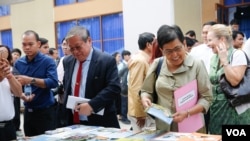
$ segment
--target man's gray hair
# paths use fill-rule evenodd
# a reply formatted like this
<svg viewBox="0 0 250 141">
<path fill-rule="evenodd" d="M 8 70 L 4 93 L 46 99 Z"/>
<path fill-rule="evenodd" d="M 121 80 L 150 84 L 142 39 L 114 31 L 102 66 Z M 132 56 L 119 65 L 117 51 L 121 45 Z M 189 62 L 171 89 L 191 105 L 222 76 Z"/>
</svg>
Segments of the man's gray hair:
<svg viewBox="0 0 250 141">
<path fill-rule="evenodd" d="M 76 27 L 72 27 L 67 34 L 65 38 L 67 40 L 72 37 L 75 36 L 80 36 L 85 43 L 90 35 L 89 31 L 85 27 L 79 26 L 74 26 Z"/>
</svg>

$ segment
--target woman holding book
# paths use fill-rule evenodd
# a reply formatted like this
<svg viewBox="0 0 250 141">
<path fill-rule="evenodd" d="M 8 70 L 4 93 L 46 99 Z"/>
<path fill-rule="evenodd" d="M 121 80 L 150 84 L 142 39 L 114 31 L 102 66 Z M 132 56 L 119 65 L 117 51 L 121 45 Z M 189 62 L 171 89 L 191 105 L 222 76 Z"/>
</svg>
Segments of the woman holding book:
<svg viewBox="0 0 250 141">
<path fill-rule="evenodd" d="M 164 25 L 159 28 L 157 34 L 157 38 L 159 47 L 163 54 L 163 61 L 159 75 L 157 79 L 155 73 L 159 59 L 155 59 L 150 67 L 143 85 L 141 89 L 141 98 L 144 108 L 147 108 L 151 106 L 155 94 L 157 95 L 158 99 L 156 104 L 160 105 L 168 109 L 171 113 L 173 117 L 173 121 L 171 125 L 169 125 L 160 120 L 156 118 L 156 128 L 160 130 L 167 131 L 179 131 L 177 122 L 178 124 L 193 115 L 200 113 L 206 113 L 210 106 L 212 99 L 212 95 L 211 86 L 207 72 L 204 63 L 200 60 L 196 59 L 191 56 L 185 51 L 186 45 L 183 34 L 181 30 L 178 26 L 172 26 Z M 198 99 L 196 104 L 190 108 L 176 112 L 176 106 L 174 100 L 174 91 L 179 88 L 196 79 L 197 81 Z M 205 125 L 196 131 L 198 132 L 206 133 Z M 157 93 L 154 93 L 154 88 Z M 204 122 L 203 116 L 201 117 Z"/>
</svg>

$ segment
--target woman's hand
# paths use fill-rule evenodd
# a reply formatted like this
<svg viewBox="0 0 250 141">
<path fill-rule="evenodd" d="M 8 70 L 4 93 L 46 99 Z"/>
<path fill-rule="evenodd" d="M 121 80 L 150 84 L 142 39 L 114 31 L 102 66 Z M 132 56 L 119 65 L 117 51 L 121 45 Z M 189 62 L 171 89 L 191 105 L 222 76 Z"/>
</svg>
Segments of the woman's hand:
<svg viewBox="0 0 250 141">
<path fill-rule="evenodd" d="M 31 80 L 30 81 L 31 78 L 27 76 L 23 75 L 15 75 L 16 79 L 24 86 L 25 85 L 30 84 Z"/>
<path fill-rule="evenodd" d="M 4 58 L 1 58 L 0 61 L 0 65 L 1 75 L 4 77 L 8 78 L 8 79 L 12 77 L 11 71 L 10 70 L 10 66 L 8 60 Z"/>
<path fill-rule="evenodd" d="M 151 100 L 147 97 L 146 96 L 142 96 L 144 97 L 141 97 L 141 101 L 144 108 L 145 109 L 151 106 L 152 104 Z"/>
<path fill-rule="evenodd" d="M 220 42 L 218 46 L 217 47 L 218 54 L 220 59 L 221 64 L 227 63 L 228 62 L 227 58 L 228 54 L 227 48 L 224 42 Z"/>
<path fill-rule="evenodd" d="M 177 123 L 181 122 L 186 118 L 188 117 L 188 111 L 181 111 L 177 112 L 172 115 L 173 117 L 173 121 Z"/>
</svg>

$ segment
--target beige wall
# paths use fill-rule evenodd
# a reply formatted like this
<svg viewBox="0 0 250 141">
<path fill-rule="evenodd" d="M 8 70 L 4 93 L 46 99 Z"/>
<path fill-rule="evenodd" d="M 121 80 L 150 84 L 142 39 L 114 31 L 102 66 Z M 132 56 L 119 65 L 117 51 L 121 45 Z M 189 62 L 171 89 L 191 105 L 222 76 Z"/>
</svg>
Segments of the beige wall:
<svg viewBox="0 0 250 141">
<path fill-rule="evenodd" d="M 21 47 L 21 36 L 24 31 L 30 29 L 34 30 L 39 33 L 40 36 L 48 39 L 50 47 L 55 47 L 56 45 L 55 23 L 58 22 L 89 17 L 108 14 L 115 13 L 123 11 L 122 0 L 90 0 L 86 2 L 81 3 L 62 6 L 54 7 L 54 0 L 33 0 L 29 2 L 20 3 L 11 5 L 11 15 L 9 16 L 0 17 L 0 30 L 12 29 L 13 39 L 13 47 Z M 170 14 L 174 14 L 175 23 L 181 27 L 184 33 L 191 29 L 195 30 L 197 35 L 197 39 L 200 40 L 201 27 L 204 22 L 212 20 L 216 20 L 216 10 L 215 3 L 219 3 L 223 0 L 174 0 L 174 13 L 169 13 Z"/>
<path fill-rule="evenodd" d="M 10 16 L 4 16 L 0 17 L 0 31 L 3 30 L 11 29 Z"/>
<path fill-rule="evenodd" d="M 217 16 L 216 3 L 222 3 L 222 0 L 202 0 L 202 24 L 209 21 L 217 21 Z"/>
<path fill-rule="evenodd" d="M 184 34 L 189 30 L 194 30 L 196 33 L 197 38 L 200 42 L 201 38 L 201 28 L 202 20 L 201 22 L 202 15 L 201 10 L 202 12 L 201 1 L 202 0 L 174 0 L 174 9 L 175 19 L 175 23 L 180 26 Z"/>
<path fill-rule="evenodd" d="M 21 3 L 22 4 L 17 4 L 11 5 L 11 19 L 10 17 L 12 30 L 13 40 L 13 47 L 20 47 L 21 45 L 21 36 L 24 31 L 28 30 L 32 30 L 36 31 L 39 35 L 41 37 L 47 38 L 49 40 L 49 44 L 51 47 L 55 46 L 55 35 L 54 25 L 53 4 L 53 0 L 33 0 L 33 1 Z"/>
<path fill-rule="evenodd" d="M 55 19 L 55 22 L 65 21 L 67 20 L 78 19 L 83 18 L 96 16 L 108 14 L 113 13 L 121 12 L 122 10 L 122 0 L 90 0 L 88 1 L 76 4 L 72 4 L 63 6 L 59 6 L 54 8 Z"/>
</svg>

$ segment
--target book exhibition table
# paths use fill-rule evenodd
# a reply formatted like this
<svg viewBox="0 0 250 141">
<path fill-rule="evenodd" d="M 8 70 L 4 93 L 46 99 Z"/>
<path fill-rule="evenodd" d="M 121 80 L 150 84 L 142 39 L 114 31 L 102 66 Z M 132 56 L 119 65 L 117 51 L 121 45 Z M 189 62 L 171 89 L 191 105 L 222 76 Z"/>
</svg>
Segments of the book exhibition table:
<svg viewBox="0 0 250 141">
<path fill-rule="evenodd" d="M 168 132 L 164 133 L 158 130 L 153 130 L 149 129 L 142 132 L 137 133 L 133 133 L 132 131 L 125 129 L 111 128 L 107 128 L 94 126 L 76 125 L 72 125 L 74 126 L 70 126 L 56 129 L 57 130 L 46 131 L 45 134 L 40 135 L 32 137 L 27 137 L 19 138 L 18 141 L 109 141 L 113 140 L 122 141 L 198 141 L 196 140 L 203 141 L 221 141 L 221 136 L 219 135 L 213 135 L 194 133 L 186 133 L 172 132 Z"/>
</svg>

